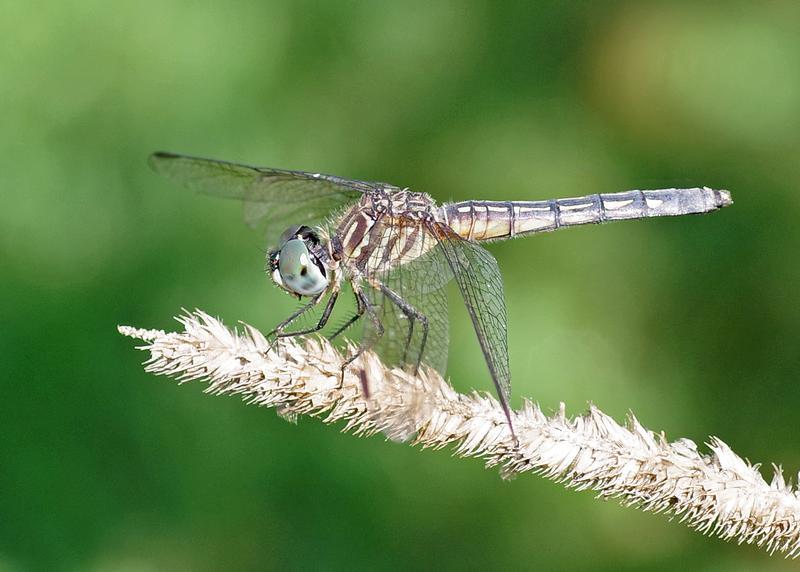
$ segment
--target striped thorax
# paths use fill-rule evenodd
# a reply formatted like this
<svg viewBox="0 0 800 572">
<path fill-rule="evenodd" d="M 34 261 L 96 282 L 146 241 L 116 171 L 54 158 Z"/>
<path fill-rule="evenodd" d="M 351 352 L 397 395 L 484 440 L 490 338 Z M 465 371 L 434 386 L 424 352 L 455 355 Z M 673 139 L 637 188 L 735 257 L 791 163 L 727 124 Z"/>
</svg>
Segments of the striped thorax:
<svg viewBox="0 0 800 572">
<path fill-rule="evenodd" d="M 362 272 L 383 272 L 416 259 L 424 254 L 434 246 L 434 242 L 424 228 L 424 224 L 435 220 L 436 204 L 428 195 L 394 187 L 387 187 L 379 192 L 367 193 L 341 217 L 335 232 L 343 258 Z"/>
</svg>

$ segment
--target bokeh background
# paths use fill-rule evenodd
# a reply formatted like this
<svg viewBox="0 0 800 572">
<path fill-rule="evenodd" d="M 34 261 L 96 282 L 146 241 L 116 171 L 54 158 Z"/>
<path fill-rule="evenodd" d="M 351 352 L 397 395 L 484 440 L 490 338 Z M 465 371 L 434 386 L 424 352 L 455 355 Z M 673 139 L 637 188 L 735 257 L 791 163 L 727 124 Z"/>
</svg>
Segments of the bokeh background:
<svg viewBox="0 0 800 572">
<path fill-rule="evenodd" d="M 144 160 L 155 149 L 393 182 L 429 192 L 439 199 L 540 199 L 641 188 L 705 185 L 731 189 L 737 204 L 714 215 L 586 227 L 492 246 L 506 280 L 515 407 L 527 395 L 552 412 L 562 400 L 573 415 L 591 401 L 620 420 L 632 409 L 647 427 L 700 442 L 715 434 L 753 462 L 781 463 L 791 476 L 799 470 L 800 340 L 800 6 L 795 2 L 483 2 L 99 1 L 28 2 L 10 0 L 0 14 L 0 384 L 0 570 L 204 570 L 476 568 L 594 570 L 781 570 L 794 565 L 756 550 L 704 537 L 673 521 L 606 503 L 529 475 L 506 483 L 480 463 L 374 439 L 358 439 L 306 418 L 296 426 L 235 399 L 203 396 L 201 383 L 182 386 L 143 373 L 135 344 L 115 333 L 117 323 L 168 329 L 181 309 L 199 307 L 232 323 L 241 318 L 266 330 L 296 306 L 264 277 L 262 240 L 241 224 L 238 205 L 185 193 L 149 171 Z M 460 389 L 491 387 L 465 313 L 454 310 L 450 374 Z"/>
</svg>

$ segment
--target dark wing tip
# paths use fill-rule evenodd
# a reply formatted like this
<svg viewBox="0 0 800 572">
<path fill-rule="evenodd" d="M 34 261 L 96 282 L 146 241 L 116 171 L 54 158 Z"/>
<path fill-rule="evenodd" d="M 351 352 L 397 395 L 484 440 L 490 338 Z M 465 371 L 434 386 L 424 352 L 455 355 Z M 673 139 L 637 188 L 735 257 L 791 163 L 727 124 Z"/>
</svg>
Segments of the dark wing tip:
<svg viewBox="0 0 800 572">
<path fill-rule="evenodd" d="M 163 160 L 167 160 L 176 157 L 173 154 L 165 152 L 157 151 L 148 156 L 147 160 L 148 164 L 152 170 L 158 172 L 161 170 L 162 162 Z"/>
<path fill-rule="evenodd" d="M 168 152 L 158 151 L 151 154 L 148 158 L 148 163 L 153 170 L 157 172 L 160 172 L 163 165 L 163 161 L 180 158 L 181 156 L 177 154 Z"/>
</svg>

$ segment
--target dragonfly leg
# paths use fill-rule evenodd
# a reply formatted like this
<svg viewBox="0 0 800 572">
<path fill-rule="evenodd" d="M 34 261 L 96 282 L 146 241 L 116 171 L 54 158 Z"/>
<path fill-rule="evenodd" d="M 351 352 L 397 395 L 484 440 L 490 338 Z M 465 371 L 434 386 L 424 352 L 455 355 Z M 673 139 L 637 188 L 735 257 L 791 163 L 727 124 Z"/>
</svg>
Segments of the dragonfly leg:
<svg viewBox="0 0 800 572">
<path fill-rule="evenodd" d="M 362 302 L 361 297 L 356 293 L 355 298 L 357 305 L 356 313 L 334 332 L 327 337 L 331 340 L 334 339 L 346 330 L 353 324 L 362 317 L 365 312 L 365 306 Z"/>
<path fill-rule="evenodd" d="M 267 334 L 266 338 L 274 338 L 274 342 L 270 345 L 270 349 L 274 348 L 274 343 L 283 331 L 285 327 L 316 305 L 319 301 L 319 297 L 314 299 L 309 303 L 298 309 L 277 325 Z"/>
<path fill-rule="evenodd" d="M 428 318 L 394 291 L 382 283 L 377 283 L 380 289 L 388 299 L 400 309 L 409 321 L 409 326 L 403 356 L 403 362 L 406 362 L 408 351 L 412 341 L 414 326 L 418 320 L 422 326 L 423 331 L 417 358 L 413 373 L 416 376 L 420 367 L 427 341 L 429 330 Z"/>
<path fill-rule="evenodd" d="M 339 390 L 343 386 L 345 373 L 348 366 L 366 351 L 372 348 L 377 341 L 384 334 L 384 329 L 382 324 L 363 293 L 360 289 L 355 290 L 355 294 L 363 311 L 362 313 L 366 313 L 372 321 L 375 328 L 374 339 L 362 339 L 357 349 L 342 362 Z M 366 376 L 362 373 L 361 377 L 362 390 L 366 398 L 369 398 L 369 389 Z"/>
<path fill-rule="evenodd" d="M 324 328 L 328 321 L 332 312 L 338 297 L 338 291 L 333 291 L 330 296 L 329 300 L 317 325 L 313 327 L 293 332 L 285 332 L 276 328 L 275 333 L 276 337 L 292 337 L 316 332 Z M 320 297 L 301 310 L 305 311 L 319 302 Z M 289 324 L 287 322 L 284 327 Z"/>
<path fill-rule="evenodd" d="M 307 304 L 298 309 L 281 322 L 271 331 L 266 335 L 267 339 L 272 339 L 269 348 L 271 350 L 275 349 L 280 338 L 285 337 L 290 337 L 319 330 L 324 326 L 333 308 L 332 307 L 335 302 L 338 293 L 334 290 L 323 315 L 317 328 L 313 328 L 308 330 L 289 333 L 284 332 L 284 329 L 295 320 L 314 307 L 320 302 L 324 295 L 324 292 L 315 297 Z"/>
</svg>

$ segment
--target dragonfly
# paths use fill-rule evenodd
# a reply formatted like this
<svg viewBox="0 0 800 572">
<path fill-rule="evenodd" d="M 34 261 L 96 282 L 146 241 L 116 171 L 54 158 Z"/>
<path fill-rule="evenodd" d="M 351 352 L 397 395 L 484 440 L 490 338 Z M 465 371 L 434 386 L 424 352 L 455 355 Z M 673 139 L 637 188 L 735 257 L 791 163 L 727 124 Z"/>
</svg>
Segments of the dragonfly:
<svg viewBox="0 0 800 572">
<path fill-rule="evenodd" d="M 260 167 L 158 151 L 149 157 L 151 168 L 169 179 L 200 193 L 243 201 L 245 222 L 263 229 L 275 247 L 267 253 L 267 271 L 276 285 L 306 303 L 278 324 L 272 332 L 276 339 L 316 333 L 327 325 L 345 283 L 349 283 L 355 300 L 355 312 L 329 336 L 333 339 L 358 322 L 364 325 L 360 342 L 342 362 L 342 372 L 365 351 L 374 350 L 388 365 L 401 367 L 416 375 L 422 363 L 445 375 L 449 342 L 447 287 L 455 282 L 470 318 L 505 416 L 513 433 L 509 403 L 511 392 L 504 283 L 496 260 L 482 244 L 576 226 L 642 218 L 707 213 L 732 204 L 730 192 L 705 187 L 631 191 L 593 194 L 581 197 L 532 201 L 467 200 L 439 205 L 427 194 L 386 183 L 354 180 L 319 173 Z M 315 326 L 290 331 L 289 325 L 318 305 L 324 308 Z M 368 384 L 362 375 L 363 394 L 369 396 Z"/>
</svg>

